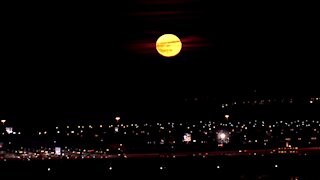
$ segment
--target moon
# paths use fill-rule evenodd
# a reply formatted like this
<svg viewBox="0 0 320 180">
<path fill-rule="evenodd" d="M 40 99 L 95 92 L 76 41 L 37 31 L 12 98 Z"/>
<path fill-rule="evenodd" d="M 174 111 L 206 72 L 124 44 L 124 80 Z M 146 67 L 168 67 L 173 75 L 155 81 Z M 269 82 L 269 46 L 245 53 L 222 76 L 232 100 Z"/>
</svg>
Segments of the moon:
<svg viewBox="0 0 320 180">
<path fill-rule="evenodd" d="M 181 41 L 176 35 L 172 34 L 164 34 L 157 39 L 156 44 L 156 49 L 160 55 L 164 56 L 165 57 L 172 57 L 178 55 L 182 48 L 182 43 Z"/>
</svg>

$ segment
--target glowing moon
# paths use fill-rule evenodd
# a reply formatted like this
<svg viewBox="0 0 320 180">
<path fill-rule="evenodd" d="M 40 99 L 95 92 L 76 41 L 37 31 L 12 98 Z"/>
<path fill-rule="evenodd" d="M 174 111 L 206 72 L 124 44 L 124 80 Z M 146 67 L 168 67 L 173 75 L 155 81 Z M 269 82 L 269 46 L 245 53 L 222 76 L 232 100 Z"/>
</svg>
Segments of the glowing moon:
<svg viewBox="0 0 320 180">
<path fill-rule="evenodd" d="M 180 52 L 182 48 L 182 44 L 180 40 L 176 35 L 172 34 L 165 34 L 161 36 L 160 36 L 156 42 L 156 48 L 159 54 L 166 57 L 171 57 L 176 56 Z"/>
</svg>

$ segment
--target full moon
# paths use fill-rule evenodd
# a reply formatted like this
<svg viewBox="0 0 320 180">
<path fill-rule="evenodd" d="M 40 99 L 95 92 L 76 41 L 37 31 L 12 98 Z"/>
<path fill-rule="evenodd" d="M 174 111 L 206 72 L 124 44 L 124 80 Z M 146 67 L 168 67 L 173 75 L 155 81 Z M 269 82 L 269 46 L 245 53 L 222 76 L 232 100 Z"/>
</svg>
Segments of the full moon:
<svg viewBox="0 0 320 180">
<path fill-rule="evenodd" d="M 161 36 L 160 36 L 156 42 L 156 48 L 159 54 L 160 54 L 165 57 L 171 57 L 176 56 L 180 52 L 182 48 L 182 44 L 180 40 L 176 35 L 172 34 L 165 34 Z"/>
</svg>

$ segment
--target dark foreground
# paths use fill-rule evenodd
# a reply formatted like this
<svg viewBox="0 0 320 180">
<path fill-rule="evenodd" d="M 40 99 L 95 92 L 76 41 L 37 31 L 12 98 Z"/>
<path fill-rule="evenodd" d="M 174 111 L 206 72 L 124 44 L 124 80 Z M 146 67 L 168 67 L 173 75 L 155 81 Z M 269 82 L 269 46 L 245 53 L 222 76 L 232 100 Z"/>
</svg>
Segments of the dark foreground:
<svg viewBox="0 0 320 180">
<path fill-rule="evenodd" d="M 1 177 L 53 177 L 105 177 L 110 176 L 114 179 L 120 177 L 142 177 L 153 178 L 161 176 L 166 177 L 174 176 L 177 177 L 195 177 L 199 178 L 204 177 L 210 177 L 210 179 L 280 179 L 285 180 L 296 179 L 311 179 L 320 180 L 320 170 L 319 168 L 320 156 L 288 156 L 270 157 L 244 156 L 242 157 L 197 157 L 169 159 L 165 158 L 127 159 L 113 159 L 101 160 L 97 159 L 83 160 L 44 160 L 46 161 L 36 160 L 26 161 L 14 160 L 0 161 L 0 167 Z"/>
</svg>

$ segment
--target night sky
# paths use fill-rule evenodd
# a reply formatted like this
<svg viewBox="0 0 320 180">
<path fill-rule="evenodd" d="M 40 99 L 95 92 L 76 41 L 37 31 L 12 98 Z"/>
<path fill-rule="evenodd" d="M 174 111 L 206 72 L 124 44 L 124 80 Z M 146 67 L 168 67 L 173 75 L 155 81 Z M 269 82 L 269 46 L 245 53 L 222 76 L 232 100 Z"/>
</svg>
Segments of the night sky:
<svg viewBox="0 0 320 180">
<path fill-rule="evenodd" d="M 208 1 L 184 0 L 134 0 L 130 2 L 96 4 L 10 4 L 4 8 L 2 18 L 0 80 L 0 119 L 7 118 L 23 124 L 55 122 L 71 119 L 107 119 L 119 114 L 135 117 L 158 115 L 162 117 L 170 116 L 177 110 L 177 116 L 183 112 L 183 105 L 186 99 L 199 96 L 213 99 L 237 95 L 248 95 L 255 90 L 259 93 L 266 94 L 295 95 L 316 93 L 319 66 L 317 66 L 319 43 L 318 30 L 315 11 L 291 4 L 272 6 L 257 4 L 254 8 L 244 4 L 232 5 L 209 4 Z M 183 49 L 178 56 L 171 58 L 163 58 L 156 52 L 155 43 L 158 37 L 165 33 L 173 33 L 182 39 Z"/>
</svg>

